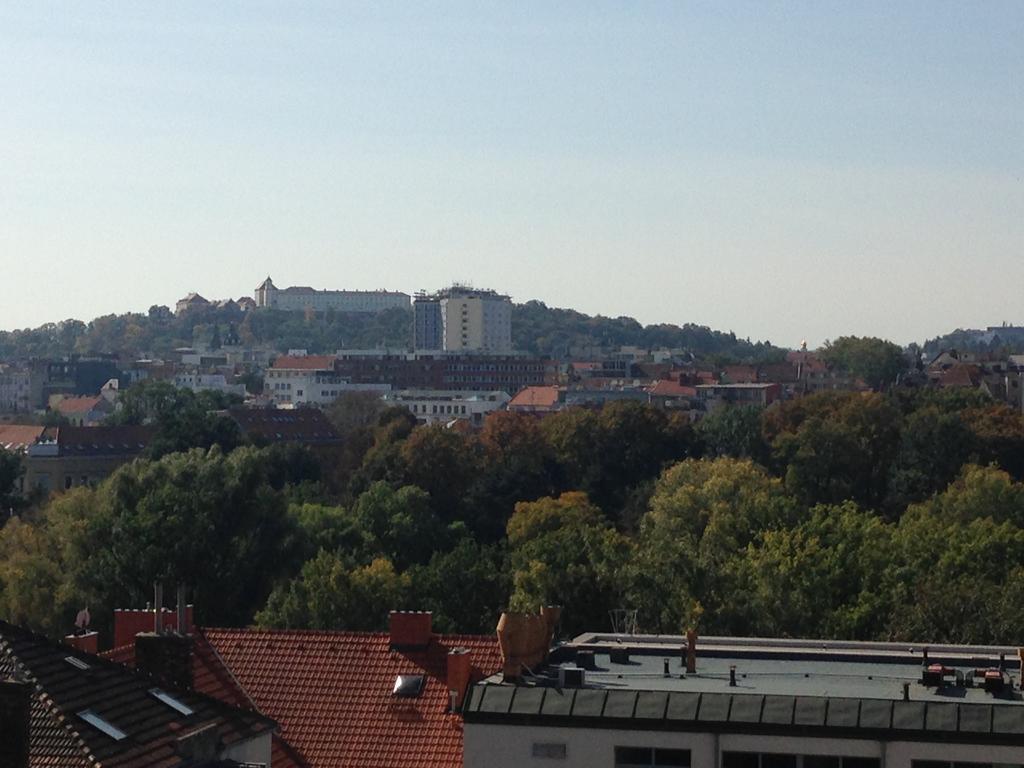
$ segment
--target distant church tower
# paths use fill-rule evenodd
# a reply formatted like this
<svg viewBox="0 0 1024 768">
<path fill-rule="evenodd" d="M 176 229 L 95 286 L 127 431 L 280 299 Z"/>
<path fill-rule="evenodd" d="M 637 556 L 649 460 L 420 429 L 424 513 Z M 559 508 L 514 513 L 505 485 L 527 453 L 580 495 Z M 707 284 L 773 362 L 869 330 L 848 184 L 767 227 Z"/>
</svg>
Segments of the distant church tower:
<svg viewBox="0 0 1024 768">
<path fill-rule="evenodd" d="M 268 308 L 276 306 L 276 295 L 278 290 L 272 282 L 269 275 L 266 280 L 257 287 L 255 291 L 255 296 L 256 306 L 260 308 Z"/>
</svg>

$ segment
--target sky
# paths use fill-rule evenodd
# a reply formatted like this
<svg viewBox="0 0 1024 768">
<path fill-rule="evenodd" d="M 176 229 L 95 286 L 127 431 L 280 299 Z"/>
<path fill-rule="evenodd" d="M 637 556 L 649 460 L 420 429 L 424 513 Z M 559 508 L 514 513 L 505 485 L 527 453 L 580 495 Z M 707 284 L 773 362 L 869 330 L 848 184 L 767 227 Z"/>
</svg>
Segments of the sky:
<svg viewBox="0 0 1024 768">
<path fill-rule="evenodd" d="M 631 315 L 643 322 L 697 323 L 790 347 L 853 334 L 917 342 L 958 328 L 1024 322 L 1024 2 L 721 2 L 324 2 L 19 2 L 0 0 L 0 330 L 170 305 L 191 290 L 211 298 L 247 296 L 269 274 L 279 286 L 427 291 L 458 281 L 593 314 Z"/>
</svg>

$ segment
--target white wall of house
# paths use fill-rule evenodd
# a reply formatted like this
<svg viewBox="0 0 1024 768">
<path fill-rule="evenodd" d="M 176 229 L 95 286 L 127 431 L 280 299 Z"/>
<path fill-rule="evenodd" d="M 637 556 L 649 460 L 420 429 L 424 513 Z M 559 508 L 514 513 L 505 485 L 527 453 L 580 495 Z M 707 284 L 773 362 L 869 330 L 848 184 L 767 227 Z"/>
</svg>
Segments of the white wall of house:
<svg viewBox="0 0 1024 768">
<path fill-rule="evenodd" d="M 465 723 L 464 768 L 554 768 L 561 766 L 576 768 L 615 768 L 615 747 L 647 747 L 691 750 L 691 768 L 721 768 L 721 754 L 726 751 L 879 758 L 881 768 L 911 768 L 914 760 L 1020 765 L 1024 763 L 1024 747 L 908 741 L 880 741 L 855 739 L 728 734 L 526 726 Z M 533 744 L 565 744 L 565 758 L 534 757 Z"/>
</svg>

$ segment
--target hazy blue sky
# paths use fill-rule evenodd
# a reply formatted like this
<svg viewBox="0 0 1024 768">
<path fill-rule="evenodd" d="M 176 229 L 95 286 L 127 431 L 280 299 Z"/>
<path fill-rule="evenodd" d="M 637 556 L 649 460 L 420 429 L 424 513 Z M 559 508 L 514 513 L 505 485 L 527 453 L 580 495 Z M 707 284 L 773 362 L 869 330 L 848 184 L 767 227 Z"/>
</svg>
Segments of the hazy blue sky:
<svg viewBox="0 0 1024 768">
<path fill-rule="evenodd" d="M 644 322 L 696 322 L 789 346 L 851 333 L 882 335 L 904 343 L 953 329 L 1024 319 L 1024 1 L 1008 2 L 590 2 L 398 3 L 200 2 L 0 2 L 0 329 L 170 304 L 192 289 L 209 298 L 246 295 L 269 273 L 278 285 L 416 290 L 459 280 L 592 313 L 633 315 Z"/>
</svg>

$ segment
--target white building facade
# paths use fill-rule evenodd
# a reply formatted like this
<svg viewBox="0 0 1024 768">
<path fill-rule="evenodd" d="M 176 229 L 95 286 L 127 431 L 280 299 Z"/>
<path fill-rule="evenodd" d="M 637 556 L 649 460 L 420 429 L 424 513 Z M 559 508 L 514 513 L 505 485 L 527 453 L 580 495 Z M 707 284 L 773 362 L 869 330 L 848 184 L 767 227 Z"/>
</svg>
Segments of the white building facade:
<svg viewBox="0 0 1024 768">
<path fill-rule="evenodd" d="M 346 391 L 368 391 L 383 394 L 391 390 L 388 384 L 356 384 L 336 373 L 334 356 L 283 356 L 276 359 L 264 375 L 264 393 L 277 407 L 320 406 L 330 404 Z"/>
<path fill-rule="evenodd" d="M 321 290 L 310 287 L 291 287 L 278 290 L 269 276 L 255 291 L 256 307 L 292 311 L 311 310 L 321 312 L 330 310 L 342 312 L 372 313 L 394 308 L 409 309 L 411 305 L 411 296 L 405 293 L 381 290 L 377 291 Z"/>
<path fill-rule="evenodd" d="M 428 390 L 398 390 L 386 394 L 383 399 L 389 404 L 404 406 L 421 422 L 426 424 L 447 423 L 457 419 L 465 420 L 480 425 L 489 413 L 505 408 L 511 397 L 504 391 L 476 392 L 472 391 Z"/>
<path fill-rule="evenodd" d="M 690 661 L 687 637 L 590 634 L 551 651 L 547 663 L 529 668 L 523 675 L 496 675 L 472 686 L 465 707 L 464 768 L 550 768 L 554 766 L 601 768 L 988 768 L 1024 765 L 1024 705 L 1017 648 L 727 638 L 702 638 Z"/>
</svg>

